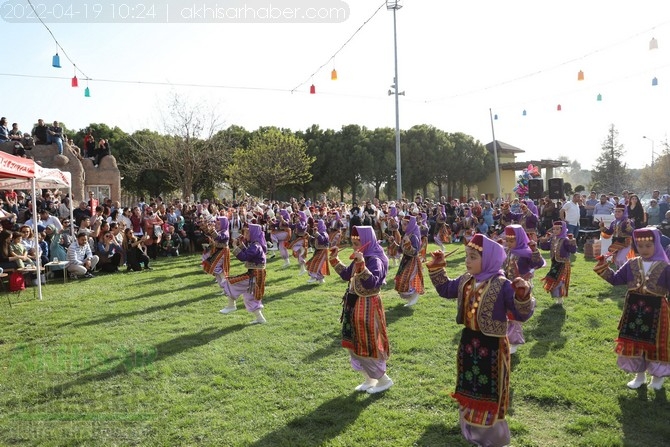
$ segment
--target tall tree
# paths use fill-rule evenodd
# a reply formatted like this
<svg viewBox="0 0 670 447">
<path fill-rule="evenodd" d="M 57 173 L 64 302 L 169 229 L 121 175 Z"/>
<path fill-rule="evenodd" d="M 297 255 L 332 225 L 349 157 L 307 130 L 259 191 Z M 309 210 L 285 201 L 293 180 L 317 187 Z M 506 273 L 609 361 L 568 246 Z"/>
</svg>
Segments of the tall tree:
<svg viewBox="0 0 670 447">
<path fill-rule="evenodd" d="M 285 131 L 275 128 L 266 128 L 255 132 L 250 141 L 248 149 L 240 148 L 235 151 L 231 168 L 242 186 L 255 193 L 266 194 L 273 199 L 278 188 L 285 186 L 298 186 L 311 181 L 310 165 L 314 162 L 314 158 L 307 155 L 305 141 Z"/>
<path fill-rule="evenodd" d="M 329 180 L 340 192 L 340 201 L 344 201 L 344 194 L 346 190 L 351 191 L 353 201 L 357 200 L 358 189 L 371 172 L 372 166 L 372 156 L 368 149 L 367 135 L 369 131 L 364 127 L 356 125 L 346 125 L 333 136 L 333 142 L 326 151 L 330 168 L 327 174 Z"/>
<path fill-rule="evenodd" d="M 405 132 L 403 142 L 402 173 L 402 178 L 403 188 L 410 199 L 414 196 L 414 193 L 420 191 L 426 196 L 428 186 L 438 174 L 436 165 L 438 149 L 441 144 L 438 130 L 433 126 L 423 124 L 414 126 Z"/>
<path fill-rule="evenodd" d="M 631 187 L 631 180 L 626 168 L 626 164 L 621 162 L 621 160 L 625 153 L 623 146 L 617 140 L 618 136 L 618 132 L 612 124 L 605 139 L 602 144 L 601 150 L 601 154 L 596 161 L 596 167 L 593 173 L 593 188 L 599 191 L 620 193 L 622 191 Z"/>
<path fill-rule="evenodd" d="M 485 146 L 471 136 L 458 132 L 449 134 L 449 139 L 454 143 L 454 151 L 453 158 L 449 161 L 448 170 L 448 176 L 451 190 L 449 195 L 458 194 L 460 197 L 463 193 L 463 188 L 474 184 L 485 179 L 494 169 L 494 162 L 492 154 L 487 151 Z M 458 190 L 454 190 L 457 184 L 459 186 Z"/>
<path fill-rule="evenodd" d="M 381 187 L 386 183 L 395 181 L 395 131 L 391 128 L 386 127 L 384 128 L 378 128 L 369 133 L 368 144 L 368 149 L 372 157 L 372 169 L 368 179 L 374 187 L 374 195 L 379 199 Z"/>
<path fill-rule="evenodd" d="M 174 95 L 167 109 L 167 115 L 163 120 L 164 133 L 171 138 L 157 140 L 140 138 L 133 141 L 136 159 L 126 166 L 134 172 L 149 170 L 166 172 L 170 176 L 171 180 L 186 198 L 196 194 L 212 182 L 220 181 L 224 178 L 216 178 L 218 171 L 212 168 L 219 165 L 225 156 L 226 146 L 212 144 L 212 136 L 219 127 L 218 119 L 213 111 L 207 110 L 205 103 L 191 104 L 178 95 Z"/>
</svg>

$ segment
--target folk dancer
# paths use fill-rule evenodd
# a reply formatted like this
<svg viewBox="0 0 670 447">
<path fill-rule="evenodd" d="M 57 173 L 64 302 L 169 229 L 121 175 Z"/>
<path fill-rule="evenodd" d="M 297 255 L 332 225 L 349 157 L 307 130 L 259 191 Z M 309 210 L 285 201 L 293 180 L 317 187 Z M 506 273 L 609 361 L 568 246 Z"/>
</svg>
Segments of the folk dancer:
<svg viewBox="0 0 670 447">
<path fill-rule="evenodd" d="M 284 261 L 283 267 L 288 267 L 290 264 L 290 258 L 287 246 L 291 239 L 292 230 L 291 227 L 291 219 L 288 210 L 284 209 L 280 209 L 277 214 L 276 218 L 271 231 L 271 239 L 274 245 L 278 248 L 280 255 Z"/>
<path fill-rule="evenodd" d="M 614 254 L 614 262 L 618 267 L 622 267 L 626 263 L 630 253 L 634 228 L 633 222 L 628 217 L 625 204 L 616 204 L 614 214 L 615 219 L 611 222 L 609 228 L 606 228 L 602 220 L 598 223 L 601 231 L 601 236 L 606 239 L 611 237 L 612 241 L 609 251 Z"/>
<path fill-rule="evenodd" d="M 218 285 L 223 288 L 223 283 L 227 280 L 230 269 L 230 253 L 229 244 L 230 240 L 229 233 L 229 219 L 225 216 L 218 216 L 217 221 L 218 231 L 214 231 L 207 235 L 210 243 L 209 250 L 209 254 L 206 260 L 203 260 L 203 268 L 207 274 L 214 275 Z"/>
<path fill-rule="evenodd" d="M 599 257 L 599 262 L 593 269 L 600 277 L 613 285 L 624 285 L 628 288 L 619 325 L 619 334 L 616 340 L 617 365 L 624 371 L 636 374 L 635 378 L 626 384 L 629 388 L 636 389 L 646 383 L 646 371 L 653 377 L 649 385 L 653 390 L 660 390 L 666 377 L 670 376 L 670 313 L 668 302 L 670 287 L 670 262 L 662 247 L 660 231 L 654 227 L 647 227 L 633 231 L 633 242 L 639 256 L 629 260 L 615 272 L 609 266 L 609 260 L 604 256 Z"/>
<path fill-rule="evenodd" d="M 422 269 L 422 264 L 420 259 L 421 239 L 420 229 L 417 224 L 415 216 L 405 216 L 402 221 L 404 233 L 400 245 L 402 253 L 402 258 L 395 277 L 395 290 L 399 293 L 400 297 L 407 301 L 404 307 L 410 307 L 416 304 L 420 295 L 425 293 Z"/>
<path fill-rule="evenodd" d="M 552 295 L 556 300 L 556 304 L 563 305 L 563 297 L 568 296 L 571 272 L 571 268 L 570 255 L 576 253 L 577 248 L 576 241 L 572 234 L 567 234 L 567 225 L 565 221 L 555 221 L 552 228 L 552 232 L 539 239 L 540 248 L 544 250 L 550 250 L 551 254 L 551 266 L 549 272 L 542 280 L 544 284 L 544 289 Z"/>
<path fill-rule="evenodd" d="M 331 247 L 329 253 L 329 263 L 341 278 L 349 283 L 343 299 L 343 308 L 340 320 L 342 324 L 342 346 L 349 350 L 350 362 L 353 369 L 362 373 L 365 379 L 355 390 L 372 394 L 387 390 L 393 385 L 393 381 L 387 374 L 387 361 L 390 353 L 385 314 L 380 292 L 385 282 L 388 266 L 388 261 L 383 249 L 377 241 L 373 228 L 369 226 L 356 226 L 351 228 L 351 238 L 354 250 L 352 263 L 347 267 L 338 259 L 336 247 Z"/>
<path fill-rule="evenodd" d="M 315 250 L 313 256 L 306 264 L 306 268 L 310 277 L 307 282 L 310 283 L 315 283 L 322 284 L 326 281 L 324 277 L 330 275 L 328 259 L 329 239 L 325 222 L 321 218 L 317 221 L 316 232 L 314 238 L 314 244 Z"/>
<path fill-rule="evenodd" d="M 511 280 L 518 277 L 522 278 L 532 286 L 532 281 L 535 270 L 546 265 L 545 261 L 541 254 L 537 249 L 536 243 L 529 240 L 528 236 L 521 225 L 515 224 L 506 226 L 505 230 L 506 258 L 503 264 L 503 270 L 507 278 Z M 510 312 L 508 315 L 508 325 L 507 334 L 510 344 L 510 354 L 514 354 L 517 350 L 518 346 L 525 343 L 523 332 L 522 324 L 514 318 L 514 314 Z"/>
<path fill-rule="evenodd" d="M 456 390 L 451 396 L 459 402 L 460 425 L 462 433 L 466 440 L 480 446 L 501 447 L 510 444 L 510 431 L 505 418 L 509 405 L 510 391 L 509 380 L 511 367 L 507 329 L 507 314 L 511 312 L 517 321 L 526 321 L 532 316 L 535 304 L 530 285 L 520 277 L 511 281 L 506 278 L 501 268 L 505 259 L 503 246 L 481 234 L 476 234 L 466 246 L 466 273 L 455 279 L 449 279 L 446 270 L 446 261 L 443 251 L 434 251 L 432 261 L 427 264 L 431 280 L 440 296 L 446 298 L 457 298 L 456 322 L 464 326 L 458 348 Z"/>
<path fill-rule="evenodd" d="M 393 204 L 389 209 L 389 214 L 386 220 L 387 226 L 385 234 L 385 238 L 387 243 L 387 255 L 393 266 L 396 266 L 398 261 L 402 255 L 400 247 L 402 237 L 399 230 L 399 224 L 397 214 L 397 208 Z"/>
<path fill-rule="evenodd" d="M 300 210 L 293 216 L 298 218 L 292 226 L 292 229 L 294 234 L 294 238 L 290 243 L 288 247 L 293 252 L 293 256 L 297 258 L 300 267 L 299 276 L 307 272 L 305 267 L 306 259 L 305 257 L 308 251 L 308 220 L 307 215 L 304 211 Z"/>
<path fill-rule="evenodd" d="M 237 311 L 236 299 L 242 296 L 246 310 L 257 317 L 249 324 L 261 324 L 267 322 L 262 313 L 263 306 L 262 301 L 265 289 L 266 269 L 266 257 L 267 245 L 262 227 L 257 224 L 250 223 L 243 230 L 242 236 L 236 240 L 233 252 L 237 259 L 243 262 L 248 272 L 231 277 L 223 285 L 223 289 L 228 298 L 228 305 L 219 312 L 227 314 Z"/>
<path fill-rule="evenodd" d="M 445 207 L 443 204 L 438 204 L 438 211 L 436 217 L 434 240 L 438 246 L 440 250 L 444 251 L 444 244 L 451 242 L 452 238 L 452 231 L 450 226 L 448 223 Z"/>
</svg>

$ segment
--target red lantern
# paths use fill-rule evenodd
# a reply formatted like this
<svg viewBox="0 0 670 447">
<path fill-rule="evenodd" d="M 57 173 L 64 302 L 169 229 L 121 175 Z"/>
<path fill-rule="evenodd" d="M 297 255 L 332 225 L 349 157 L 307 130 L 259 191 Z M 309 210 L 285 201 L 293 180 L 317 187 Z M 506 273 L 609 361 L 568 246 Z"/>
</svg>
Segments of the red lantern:
<svg viewBox="0 0 670 447">
<path fill-rule="evenodd" d="M 310 87 L 310 94 L 314 94 L 316 93 L 315 86 L 313 83 Z"/>
<path fill-rule="evenodd" d="M 561 105 L 559 103 L 557 106 L 557 111 L 561 111 L 562 109 Z"/>
<path fill-rule="evenodd" d="M 71 80 L 71 86 L 74 87 L 78 87 L 78 80 L 76 76 L 76 74 Z"/>
</svg>

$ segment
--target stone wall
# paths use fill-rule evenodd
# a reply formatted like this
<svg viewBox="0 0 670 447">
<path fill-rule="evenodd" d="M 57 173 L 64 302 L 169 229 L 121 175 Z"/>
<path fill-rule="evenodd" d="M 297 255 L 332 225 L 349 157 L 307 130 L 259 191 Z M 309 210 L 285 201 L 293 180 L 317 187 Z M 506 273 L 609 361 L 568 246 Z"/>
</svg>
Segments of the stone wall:
<svg viewBox="0 0 670 447">
<path fill-rule="evenodd" d="M 113 201 L 120 200 L 121 196 L 120 174 L 115 157 L 111 155 L 104 157 L 97 168 L 93 165 L 93 161 L 89 159 L 84 159 L 80 161 L 65 142 L 63 155 L 58 155 L 58 150 L 56 144 L 46 145 L 35 145 L 32 150 L 26 150 L 26 154 L 33 159 L 44 168 L 55 168 L 72 173 L 72 194 L 74 203 L 83 200 L 88 200 L 87 185 L 109 185 L 111 198 Z M 0 151 L 13 154 L 13 142 L 0 143 Z"/>
</svg>

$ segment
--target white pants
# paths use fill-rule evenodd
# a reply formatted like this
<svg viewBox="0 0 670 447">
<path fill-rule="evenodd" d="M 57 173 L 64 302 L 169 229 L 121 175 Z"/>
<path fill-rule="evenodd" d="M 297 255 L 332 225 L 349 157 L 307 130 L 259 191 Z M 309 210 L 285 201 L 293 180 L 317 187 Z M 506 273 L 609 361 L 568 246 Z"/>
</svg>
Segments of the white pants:
<svg viewBox="0 0 670 447">
<path fill-rule="evenodd" d="M 82 265 L 68 265 L 67 268 L 68 272 L 79 276 L 87 274 L 87 269 Z M 98 255 L 93 255 L 91 259 L 91 265 L 90 270 L 93 271 L 98 263 L 99 259 Z"/>
</svg>

